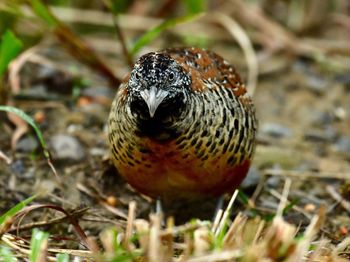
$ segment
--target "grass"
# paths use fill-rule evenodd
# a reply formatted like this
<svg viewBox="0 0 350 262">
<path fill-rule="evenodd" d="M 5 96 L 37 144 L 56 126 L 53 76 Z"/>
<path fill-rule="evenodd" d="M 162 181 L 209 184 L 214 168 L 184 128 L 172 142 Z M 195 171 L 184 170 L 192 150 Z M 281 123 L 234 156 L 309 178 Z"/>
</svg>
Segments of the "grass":
<svg viewBox="0 0 350 262">
<path fill-rule="evenodd" d="M 150 214 L 150 220 L 135 219 L 134 214 L 130 214 L 125 231 L 119 231 L 113 227 L 105 229 L 100 236 L 100 246 L 90 238 L 90 246 L 96 247 L 89 251 L 55 248 L 55 242 L 50 238 L 48 233 L 34 228 L 29 246 L 23 246 L 21 239 L 3 230 L 1 241 L 0 257 L 4 261 L 15 261 L 15 256 L 29 256 L 29 261 L 45 261 L 52 258 L 58 261 L 70 261 L 75 257 L 82 257 L 99 261 L 173 261 L 222 261 L 346 261 L 339 256 L 345 249 L 350 240 L 349 236 L 339 244 L 337 249 L 332 249 L 332 244 L 328 241 L 321 239 L 315 242 L 314 240 L 321 228 L 325 214 L 322 209 L 311 220 L 310 224 L 302 231 L 298 230 L 295 226 L 284 221 L 280 215 L 276 215 L 270 223 L 258 217 L 250 219 L 240 212 L 231 222 L 228 215 L 233 204 L 235 196 L 224 212 L 219 212 L 217 222 L 221 227 L 207 221 L 195 220 L 179 226 L 169 224 L 165 227 L 161 226 L 162 215 Z M 4 225 L 4 217 L 16 216 L 21 209 L 34 198 L 30 198 L 22 202 L 1 217 Z M 136 212 L 135 208 L 130 208 L 131 212 Z M 130 229 L 132 234 L 126 238 Z"/>
</svg>

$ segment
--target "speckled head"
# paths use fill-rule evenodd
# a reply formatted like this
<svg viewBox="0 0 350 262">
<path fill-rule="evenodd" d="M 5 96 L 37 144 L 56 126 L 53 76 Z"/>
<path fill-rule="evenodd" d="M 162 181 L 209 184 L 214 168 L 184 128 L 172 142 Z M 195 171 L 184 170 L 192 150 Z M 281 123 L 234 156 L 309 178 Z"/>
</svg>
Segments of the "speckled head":
<svg viewBox="0 0 350 262">
<path fill-rule="evenodd" d="M 186 102 L 188 92 L 190 91 L 191 79 L 184 71 L 180 65 L 168 55 L 163 53 L 156 53 L 152 52 L 144 55 L 139 58 L 132 71 L 128 84 L 128 89 L 130 101 L 130 109 L 134 115 L 143 119 L 164 118 L 168 116 L 168 114 L 176 114 L 181 111 Z"/>
</svg>

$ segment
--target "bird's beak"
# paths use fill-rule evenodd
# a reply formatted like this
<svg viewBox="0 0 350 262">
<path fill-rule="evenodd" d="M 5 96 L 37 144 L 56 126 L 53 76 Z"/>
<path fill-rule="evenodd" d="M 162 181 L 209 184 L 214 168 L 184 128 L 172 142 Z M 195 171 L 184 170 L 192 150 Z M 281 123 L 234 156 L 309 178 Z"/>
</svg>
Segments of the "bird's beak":
<svg viewBox="0 0 350 262">
<path fill-rule="evenodd" d="M 141 97 L 143 98 L 147 105 L 149 110 L 150 117 L 153 118 L 154 115 L 158 107 L 164 99 L 168 94 L 170 92 L 164 91 L 166 90 L 159 89 L 154 86 L 151 86 L 150 90 L 146 89 L 140 92 Z"/>
</svg>

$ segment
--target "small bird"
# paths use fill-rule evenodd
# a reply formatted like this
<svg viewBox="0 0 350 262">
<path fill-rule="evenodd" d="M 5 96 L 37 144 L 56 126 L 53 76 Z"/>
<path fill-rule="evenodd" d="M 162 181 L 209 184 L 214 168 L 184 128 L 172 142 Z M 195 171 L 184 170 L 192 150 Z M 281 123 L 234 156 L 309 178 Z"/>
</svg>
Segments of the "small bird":
<svg viewBox="0 0 350 262">
<path fill-rule="evenodd" d="M 148 53 L 140 57 L 131 72 L 120 85 L 112 105 L 109 117 L 109 139 L 113 162 L 118 172 L 138 191 L 153 198 L 168 199 L 172 200 L 181 198 L 190 199 L 208 196 L 219 196 L 227 192 L 233 192 L 240 184 L 247 174 L 254 153 L 257 124 L 254 106 L 239 75 L 230 64 L 214 52 L 197 48 L 172 48 L 161 51 Z"/>
</svg>

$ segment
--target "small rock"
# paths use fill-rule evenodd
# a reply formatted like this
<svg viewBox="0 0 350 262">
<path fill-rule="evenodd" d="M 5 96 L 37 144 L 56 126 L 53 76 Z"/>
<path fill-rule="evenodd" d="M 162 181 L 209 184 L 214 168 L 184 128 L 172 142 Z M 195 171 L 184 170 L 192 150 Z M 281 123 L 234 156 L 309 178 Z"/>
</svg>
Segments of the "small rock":
<svg viewBox="0 0 350 262">
<path fill-rule="evenodd" d="M 16 145 L 16 151 L 20 152 L 24 152 L 26 153 L 35 151 L 38 148 L 39 144 L 37 140 L 32 136 L 26 136 L 18 141 Z"/>
<path fill-rule="evenodd" d="M 337 141 L 336 140 L 334 147 L 336 151 L 348 154 L 350 154 L 350 137 L 341 136 Z"/>
<path fill-rule="evenodd" d="M 106 121 L 106 116 L 108 115 L 108 111 L 105 106 L 104 106 L 100 104 L 93 103 L 80 107 L 80 111 L 84 113 L 85 115 L 86 124 L 89 126 L 98 125 L 103 125 Z"/>
<path fill-rule="evenodd" d="M 91 97 L 105 97 L 111 99 L 115 96 L 115 91 L 108 87 L 104 86 L 100 86 L 96 87 L 88 87 L 83 89 L 81 93 L 81 95 Z"/>
<path fill-rule="evenodd" d="M 254 166 L 252 166 L 249 171 L 247 176 L 246 177 L 243 181 L 241 185 L 242 188 L 245 189 L 251 188 L 256 186 L 258 184 L 261 177 L 261 175 L 258 169 Z"/>
<path fill-rule="evenodd" d="M 275 123 L 266 123 L 262 126 L 261 131 L 261 132 L 272 137 L 278 138 L 289 137 L 291 136 L 292 132 L 289 128 L 279 124 Z"/>
<path fill-rule="evenodd" d="M 95 148 L 91 148 L 90 151 L 90 155 L 93 156 L 99 156 L 101 157 L 107 154 L 108 152 L 108 150 L 101 148 L 93 147 Z"/>
<path fill-rule="evenodd" d="M 334 115 L 332 113 L 325 111 L 327 112 L 316 111 L 311 112 L 312 119 L 311 120 L 312 124 L 318 126 L 327 126 L 333 123 L 335 119 Z"/>
<path fill-rule="evenodd" d="M 22 160 L 18 159 L 11 163 L 10 167 L 13 172 L 17 174 L 23 174 L 25 172 L 25 168 L 24 164 Z"/>
<path fill-rule="evenodd" d="M 346 110 L 345 109 L 341 107 L 337 107 L 336 109 L 335 107 L 334 113 L 335 117 L 339 120 L 341 121 L 345 119 L 347 116 Z"/>
<path fill-rule="evenodd" d="M 74 137 L 67 135 L 60 134 L 52 137 L 51 136 L 50 143 L 51 147 L 54 158 L 58 160 L 66 160 L 76 162 L 83 160 L 85 156 L 85 150 L 81 143 L 80 144 L 79 140 Z"/>
<path fill-rule="evenodd" d="M 328 127 L 323 130 L 311 130 L 306 132 L 304 136 L 304 139 L 308 141 L 315 142 L 333 142 L 337 135 L 335 130 L 331 127 Z"/>
<path fill-rule="evenodd" d="M 308 88 L 312 91 L 318 94 L 323 94 L 326 90 L 329 85 L 329 83 L 325 80 L 320 77 L 321 76 L 313 75 L 309 75 L 307 79 L 307 83 L 306 83 Z"/>
<path fill-rule="evenodd" d="M 350 75 L 347 73 L 343 74 L 340 74 L 335 77 L 334 80 L 345 85 L 350 86 Z"/>
</svg>

